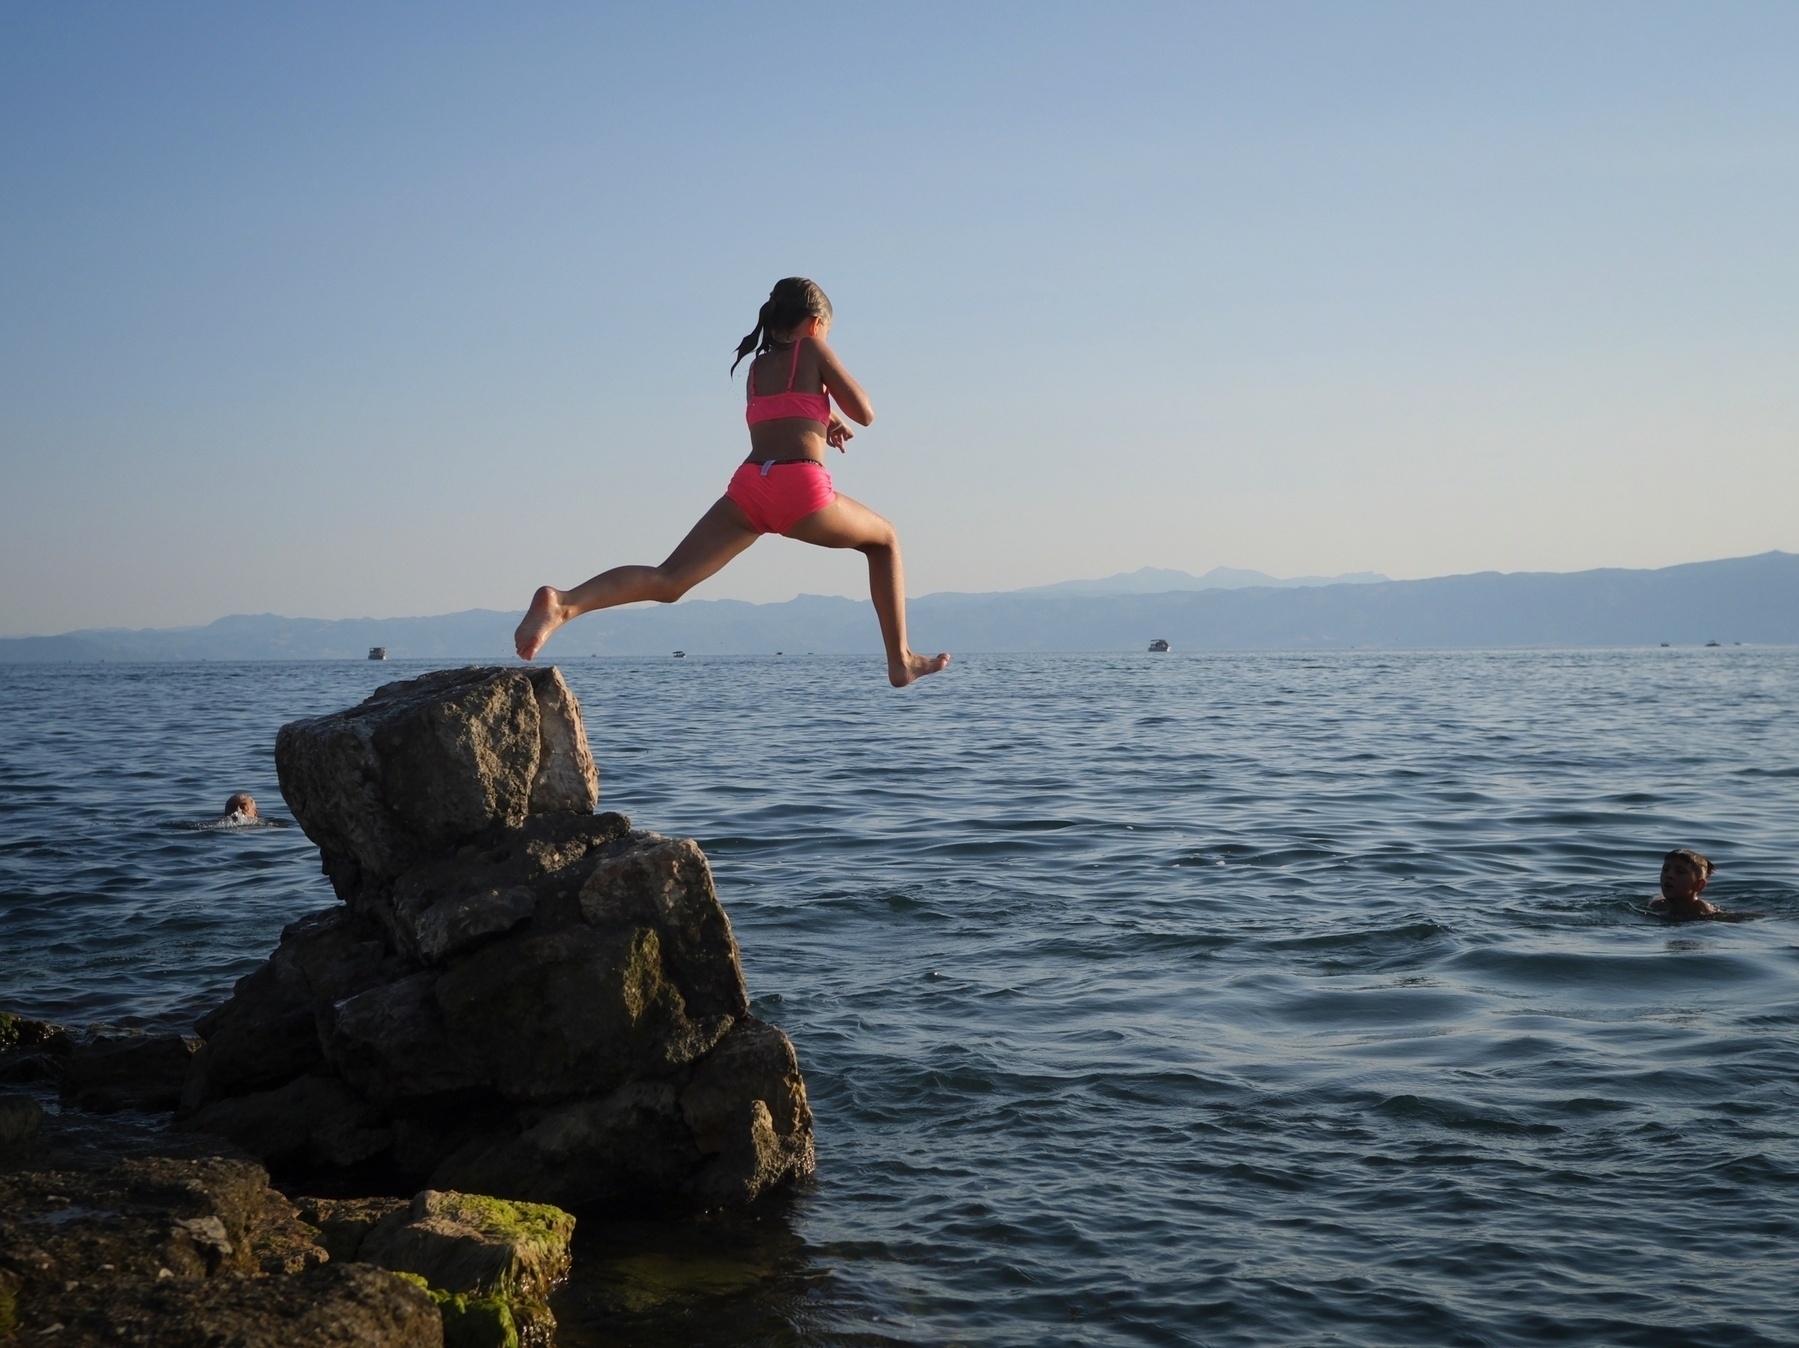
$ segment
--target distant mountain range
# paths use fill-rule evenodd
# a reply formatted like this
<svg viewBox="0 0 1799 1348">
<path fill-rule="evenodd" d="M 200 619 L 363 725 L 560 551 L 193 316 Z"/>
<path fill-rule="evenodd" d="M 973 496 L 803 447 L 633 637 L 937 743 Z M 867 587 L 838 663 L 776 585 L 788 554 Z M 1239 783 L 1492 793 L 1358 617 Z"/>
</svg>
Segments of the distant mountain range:
<svg viewBox="0 0 1799 1348">
<path fill-rule="evenodd" d="M 1774 553 L 1649 570 L 1604 569 L 1573 573 L 1485 573 L 1396 582 L 1370 575 L 1285 580 L 1221 568 L 1201 577 L 1150 568 L 1109 578 L 999 593 L 939 593 L 915 598 L 908 608 L 913 642 L 918 650 L 1034 652 L 1140 650 L 1159 637 L 1177 650 L 1644 646 L 1718 643 L 1799 644 L 1799 554 Z M 80 631 L 60 636 L 0 639 L 0 662 L 318 659 L 358 659 L 379 644 L 394 658 L 497 660 L 509 658 L 517 612 L 473 610 L 434 617 L 328 620 L 238 615 L 199 628 Z M 875 618 L 866 600 L 804 595 L 780 604 L 695 600 L 591 614 L 559 632 L 544 655 L 552 660 L 601 655 L 664 656 L 677 649 L 696 654 L 879 652 Z"/>
<path fill-rule="evenodd" d="M 1009 592 L 1014 594 L 1057 595 L 1147 594 L 1212 589 L 1230 589 L 1264 587 L 1290 588 L 1385 582 L 1390 578 L 1375 572 L 1348 573 L 1333 577 L 1278 578 L 1258 571 L 1219 566 L 1198 577 L 1179 570 L 1147 567 L 1097 580 L 1076 580 L 1026 588 Z"/>
</svg>

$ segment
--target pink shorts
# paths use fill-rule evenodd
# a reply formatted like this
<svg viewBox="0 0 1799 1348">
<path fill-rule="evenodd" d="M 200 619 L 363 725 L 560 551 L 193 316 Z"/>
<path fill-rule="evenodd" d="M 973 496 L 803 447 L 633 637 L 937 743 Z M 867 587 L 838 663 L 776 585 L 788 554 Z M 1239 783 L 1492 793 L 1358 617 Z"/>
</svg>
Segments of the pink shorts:
<svg viewBox="0 0 1799 1348">
<path fill-rule="evenodd" d="M 820 463 L 808 459 L 741 464 L 730 481 L 725 495 L 738 505 L 758 533 L 784 534 L 802 519 L 830 504 L 836 497 L 830 474 Z"/>
</svg>

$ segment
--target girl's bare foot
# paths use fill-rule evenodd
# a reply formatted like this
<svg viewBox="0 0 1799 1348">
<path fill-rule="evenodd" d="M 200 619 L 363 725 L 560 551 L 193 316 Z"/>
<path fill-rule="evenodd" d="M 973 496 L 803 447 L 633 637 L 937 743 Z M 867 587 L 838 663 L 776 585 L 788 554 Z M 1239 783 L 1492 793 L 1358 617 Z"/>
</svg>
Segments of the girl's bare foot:
<svg viewBox="0 0 1799 1348">
<path fill-rule="evenodd" d="M 527 613 L 515 631 L 515 648 L 520 658 L 529 661 L 535 657 L 552 633 L 567 620 L 567 613 L 560 601 L 561 593 L 545 585 L 536 592 Z"/>
<path fill-rule="evenodd" d="M 927 675 L 940 671 L 949 665 L 952 657 L 947 653 L 941 653 L 934 657 L 924 657 L 908 651 L 902 663 L 889 665 L 889 680 L 894 687 L 904 687 Z"/>
</svg>

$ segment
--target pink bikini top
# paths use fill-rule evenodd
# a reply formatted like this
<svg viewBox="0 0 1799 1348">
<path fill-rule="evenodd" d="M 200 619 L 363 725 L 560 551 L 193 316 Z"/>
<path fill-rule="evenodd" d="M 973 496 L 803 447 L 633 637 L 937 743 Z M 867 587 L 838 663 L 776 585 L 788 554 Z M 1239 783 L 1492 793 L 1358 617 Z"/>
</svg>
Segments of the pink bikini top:
<svg viewBox="0 0 1799 1348">
<path fill-rule="evenodd" d="M 773 419 L 796 417 L 810 419 L 829 426 L 831 415 L 829 394 L 823 391 L 816 393 L 795 392 L 793 388 L 800 349 L 800 339 L 793 342 L 793 355 L 786 390 L 777 394 L 760 395 L 755 392 L 755 362 L 751 367 L 747 381 L 749 394 L 746 410 L 746 422 L 751 426 Z"/>
</svg>

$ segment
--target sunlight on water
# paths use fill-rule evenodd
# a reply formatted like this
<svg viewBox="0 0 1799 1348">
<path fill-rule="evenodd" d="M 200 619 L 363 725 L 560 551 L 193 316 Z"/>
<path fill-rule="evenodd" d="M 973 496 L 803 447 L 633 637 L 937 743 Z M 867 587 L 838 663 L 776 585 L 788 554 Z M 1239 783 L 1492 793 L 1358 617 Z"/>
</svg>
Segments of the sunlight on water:
<svg viewBox="0 0 1799 1348">
<path fill-rule="evenodd" d="M 948 674 L 896 695 L 870 659 L 580 661 L 564 667 L 585 706 L 607 806 L 706 846 L 739 937 L 756 1010 L 795 1038 L 818 1116 L 818 1180 L 751 1213 L 680 1223 L 584 1221 L 574 1277 L 558 1301 L 566 1344 L 1774 1343 L 1794 1340 L 1789 1251 L 1799 1231 L 1799 868 L 1799 651 L 962 657 Z M 280 723 L 339 707 L 429 666 L 346 664 L 0 667 L 0 1006 L 70 1021 L 189 1021 L 267 954 L 284 922 L 331 899 L 297 828 L 207 829 L 227 793 L 243 790 L 283 816 L 270 753 Z M 1668 927 L 1646 915 L 1661 852 L 1692 845 L 1720 863 L 1709 899 L 1768 912 L 1756 923 Z"/>
</svg>

